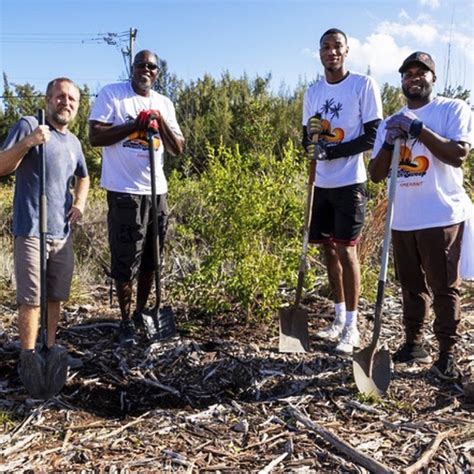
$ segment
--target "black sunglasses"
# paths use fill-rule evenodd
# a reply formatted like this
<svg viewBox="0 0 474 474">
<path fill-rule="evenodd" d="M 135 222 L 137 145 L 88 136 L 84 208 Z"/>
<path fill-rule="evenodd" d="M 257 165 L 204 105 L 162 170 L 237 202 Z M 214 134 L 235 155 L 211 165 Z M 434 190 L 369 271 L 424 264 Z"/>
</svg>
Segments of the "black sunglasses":
<svg viewBox="0 0 474 474">
<path fill-rule="evenodd" d="M 148 69 L 152 71 L 156 70 L 158 68 L 157 64 L 149 62 L 136 62 L 138 63 L 134 63 L 134 67 L 141 69 L 147 68 Z"/>
</svg>

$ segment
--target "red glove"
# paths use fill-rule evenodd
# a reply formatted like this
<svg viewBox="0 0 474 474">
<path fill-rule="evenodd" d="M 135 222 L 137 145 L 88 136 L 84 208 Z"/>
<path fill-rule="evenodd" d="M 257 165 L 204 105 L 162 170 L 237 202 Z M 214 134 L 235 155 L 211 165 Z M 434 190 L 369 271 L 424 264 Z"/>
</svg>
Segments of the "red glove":
<svg viewBox="0 0 474 474">
<path fill-rule="evenodd" d="M 161 115 L 158 110 L 149 110 L 145 111 L 141 111 L 138 115 L 135 121 L 138 130 L 151 130 L 156 133 L 158 132 L 159 128 L 159 122 Z"/>
</svg>

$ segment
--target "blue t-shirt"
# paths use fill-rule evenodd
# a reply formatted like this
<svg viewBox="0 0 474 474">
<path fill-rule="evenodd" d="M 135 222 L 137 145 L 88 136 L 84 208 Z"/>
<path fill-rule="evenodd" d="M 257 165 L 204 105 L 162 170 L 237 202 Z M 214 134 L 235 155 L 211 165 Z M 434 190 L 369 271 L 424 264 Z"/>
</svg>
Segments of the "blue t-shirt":
<svg viewBox="0 0 474 474">
<path fill-rule="evenodd" d="M 47 237 L 54 239 L 63 239 L 69 234 L 70 228 L 67 215 L 72 205 L 73 199 L 71 192 L 74 176 L 86 177 L 88 173 L 86 164 L 81 145 L 77 137 L 69 131 L 61 133 L 48 123 L 51 133 L 51 138 L 45 144 L 46 181 L 45 186 L 47 201 Z M 18 236 L 39 236 L 39 188 L 40 160 L 38 147 L 34 147 L 25 155 L 15 173 L 16 181 L 13 205 L 13 235 Z M 23 138 L 31 133 L 38 125 L 37 118 L 27 116 L 19 120 L 11 129 L 3 145 L 4 150 L 8 149 Z"/>
</svg>

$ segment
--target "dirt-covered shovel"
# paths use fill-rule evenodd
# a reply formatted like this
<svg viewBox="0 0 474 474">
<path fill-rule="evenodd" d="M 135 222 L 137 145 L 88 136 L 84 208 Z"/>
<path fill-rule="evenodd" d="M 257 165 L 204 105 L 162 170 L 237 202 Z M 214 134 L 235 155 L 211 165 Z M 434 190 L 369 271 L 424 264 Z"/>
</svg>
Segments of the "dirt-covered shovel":
<svg viewBox="0 0 474 474">
<path fill-rule="evenodd" d="M 45 145 L 39 145 L 39 160 L 40 164 L 39 177 L 39 214 L 40 238 L 40 349 L 33 351 L 22 351 L 20 357 L 19 373 L 20 378 L 28 392 L 35 399 L 48 399 L 60 392 L 66 382 L 68 367 L 68 354 L 65 348 L 57 345 L 47 348 L 47 324 L 48 320 L 47 309 L 47 251 L 46 247 L 47 227 L 47 200 L 45 191 L 46 179 Z M 44 110 L 38 110 L 38 121 L 41 126 L 45 124 Z"/>
<path fill-rule="evenodd" d="M 152 203 L 152 219 L 153 241 L 153 253 L 155 270 L 154 274 L 155 278 L 155 286 L 156 298 L 154 307 L 149 310 L 144 310 L 142 313 L 143 326 L 147 337 L 151 340 L 162 340 L 174 337 L 176 333 L 175 315 L 170 306 L 165 306 L 160 309 L 161 299 L 161 266 L 160 243 L 158 229 L 158 209 L 156 199 L 157 195 L 156 190 L 156 178 L 155 171 L 156 167 L 154 145 L 154 132 L 150 130 L 147 132 L 148 140 L 151 179 Z"/>
<path fill-rule="evenodd" d="M 309 229 L 311 220 L 314 191 L 314 184 L 316 169 L 316 159 L 314 158 L 309 161 L 309 173 L 307 189 L 307 197 L 304 220 L 302 251 L 300 257 L 298 278 L 295 301 L 292 306 L 279 308 L 279 352 L 294 353 L 307 352 L 309 348 L 308 311 L 300 306 L 306 266 L 306 258 L 309 241 Z"/>
<path fill-rule="evenodd" d="M 374 318 L 374 329 L 371 342 L 368 347 L 353 354 L 353 372 L 355 381 L 359 391 L 367 395 L 375 395 L 380 396 L 384 394 L 388 388 L 391 378 L 391 363 L 389 351 L 385 349 L 377 349 L 381 328 L 381 318 L 387 272 L 392 220 L 393 214 L 393 205 L 395 196 L 400 153 L 400 141 L 396 140 L 392 156 L 390 180 L 386 218 L 380 272 L 378 284 Z"/>
</svg>

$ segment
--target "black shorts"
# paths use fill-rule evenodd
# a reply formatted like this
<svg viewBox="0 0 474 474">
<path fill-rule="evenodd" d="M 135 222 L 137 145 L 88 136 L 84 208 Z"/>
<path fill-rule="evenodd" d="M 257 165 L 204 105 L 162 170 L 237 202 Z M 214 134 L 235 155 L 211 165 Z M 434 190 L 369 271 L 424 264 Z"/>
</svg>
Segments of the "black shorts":
<svg viewBox="0 0 474 474">
<path fill-rule="evenodd" d="M 337 188 L 325 188 L 315 187 L 312 210 L 312 216 L 310 225 L 309 240 L 312 243 L 324 243 L 335 242 L 349 246 L 356 245 L 359 241 L 365 217 L 367 198 L 367 191 L 365 183 L 359 183 Z"/>
<path fill-rule="evenodd" d="M 152 213 L 152 203 L 150 195 L 140 195 L 117 192 L 107 191 L 108 213 L 108 224 L 109 242 L 111 257 L 111 277 L 119 281 L 130 281 L 135 278 L 139 269 L 154 271 Z M 162 251 L 166 233 L 168 216 L 166 194 L 157 195 L 158 217 L 158 232 L 160 240 L 160 254 Z"/>
</svg>

